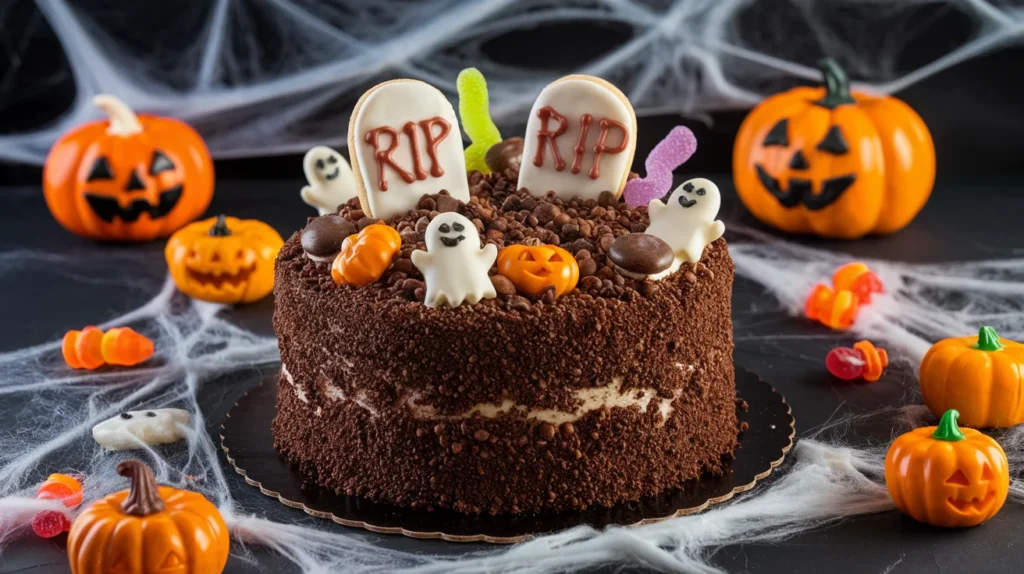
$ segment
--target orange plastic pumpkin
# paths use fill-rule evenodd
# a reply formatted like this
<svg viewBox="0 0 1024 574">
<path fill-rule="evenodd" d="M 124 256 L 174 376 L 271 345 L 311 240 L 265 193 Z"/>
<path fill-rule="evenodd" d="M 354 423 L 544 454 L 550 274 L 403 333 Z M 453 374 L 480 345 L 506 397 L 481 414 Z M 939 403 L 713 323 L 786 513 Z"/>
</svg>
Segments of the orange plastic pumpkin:
<svg viewBox="0 0 1024 574">
<path fill-rule="evenodd" d="M 137 574 L 216 574 L 223 571 L 228 558 L 230 543 L 228 529 L 217 508 L 199 493 L 157 485 L 151 469 L 137 459 L 120 462 L 117 472 L 130 478 L 130 489 L 109 495 L 88 507 L 74 520 L 68 537 L 67 550 L 72 574 L 109 574 L 114 573 Z"/>
<path fill-rule="evenodd" d="M 383 224 L 373 224 L 366 227 L 357 234 L 348 237 L 343 241 L 341 249 L 332 264 L 331 275 L 336 284 L 360 287 L 368 285 L 378 280 L 389 266 L 401 246 L 401 237 L 394 228 Z"/>
<path fill-rule="evenodd" d="M 509 279 L 515 286 L 519 294 L 538 295 L 550 287 L 554 287 L 556 296 L 560 296 L 573 290 L 579 280 L 579 268 L 574 256 L 561 247 L 550 245 L 529 246 L 517 244 L 513 244 L 501 250 L 497 256 L 498 273 Z"/>
<path fill-rule="evenodd" d="M 957 410 L 950 410 L 943 414 L 938 426 L 918 428 L 898 437 L 889 448 L 885 461 L 885 478 L 888 489 L 897 507 L 918 521 L 942 527 L 962 527 L 975 526 L 994 516 L 1002 507 L 1007 497 L 1009 482 L 1008 462 L 1005 453 L 995 440 L 973 429 L 959 429 L 956 422 L 958 415 Z"/>
<path fill-rule="evenodd" d="M 193 298 L 220 303 L 247 303 L 259 300 L 272 292 L 274 281 L 274 262 L 278 252 L 283 245 L 283 239 L 272 227 L 258 220 L 243 220 L 223 215 L 190 224 L 172 235 L 165 248 L 165 258 L 172 277 L 179 290 Z"/>
<path fill-rule="evenodd" d="M 977 336 L 944 339 L 931 347 L 923 359 L 920 368 L 920 387 L 925 404 L 937 415 L 954 408 L 959 411 L 962 424 L 977 428 L 1013 426 L 1024 422 L 1024 345 L 998 337 L 997 333 L 990 327 L 982 327 Z"/>
<path fill-rule="evenodd" d="M 742 124 L 734 144 L 733 167 L 734 180 L 739 197 L 754 216 L 766 224 L 790 233 L 811 233 L 830 238 L 858 238 L 868 234 L 887 234 L 904 228 L 923 207 L 932 190 L 935 176 L 935 153 L 931 136 L 923 120 L 905 103 L 895 98 L 850 91 L 845 72 L 830 58 L 821 62 L 826 87 L 800 87 L 769 97 L 753 109 Z"/>
<path fill-rule="evenodd" d="M 64 227 L 77 235 L 98 240 L 129 241 L 147 241 L 166 236 L 200 216 L 210 203 L 213 193 L 214 174 L 212 161 L 203 140 L 189 125 L 175 119 L 149 115 L 136 115 L 122 102 L 108 94 L 94 97 L 94 103 L 108 114 L 110 120 L 87 123 L 62 136 L 51 149 L 44 165 L 43 188 L 46 202 L 54 218 Z"/>
</svg>

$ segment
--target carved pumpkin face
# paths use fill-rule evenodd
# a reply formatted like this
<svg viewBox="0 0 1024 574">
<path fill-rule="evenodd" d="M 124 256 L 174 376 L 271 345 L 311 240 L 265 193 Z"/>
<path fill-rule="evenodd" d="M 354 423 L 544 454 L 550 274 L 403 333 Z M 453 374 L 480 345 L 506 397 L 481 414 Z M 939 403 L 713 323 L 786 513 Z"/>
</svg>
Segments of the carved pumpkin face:
<svg viewBox="0 0 1024 574">
<path fill-rule="evenodd" d="M 274 261 L 283 243 L 281 236 L 270 226 L 257 220 L 244 220 L 221 216 L 193 223 L 175 233 L 169 240 L 165 249 L 165 257 L 172 277 L 180 291 L 197 299 L 222 303 L 246 303 L 259 300 L 272 291 L 274 278 Z"/>
<path fill-rule="evenodd" d="M 579 278 L 579 267 L 574 257 L 564 249 L 553 245 L 528 246 L 515 244 L 502 249 L 497 258 L 498 272 L 513 283 L 520 294 L 539 295 L 550 287 L 554 287 L 556 296 L 560 296 L 574 289 Z"/>
<path fill-rule="evenodd" d="M 96 502 L 82 512 L 73 522 L 68 538 L 67 549 L 72 574 L 214 574 L 222 572 L 227 560 L 230 546 L 228 529 L 217 508 L 200 494 L 157 485 L 150 469 L 136 459 L 118 464 L 118 472 L 131 477 L 131 490 L 114 493 Z"/>
<path fill-rule="evenodd" d="M 73 233 L 93 239 L 124 241 L 146 241 L 166 236 L 202 214 L 208 205 L 213 194 L 213 168 L 209 154 L 200 136 L 186 124 L 173 119 L 146 115 L 137 116 L 120 101 L 109 96 L 97 96 L 96 103 L 109 114 L 111 120 L 88 123 L 64 135 L 52 148 L 44 166 L 44 192 L 48 207 L 59 223 Z"/>
<path fill-rule="evenodd" d="M 959 429 L 956 423 L 959 412 L 950 409 L 944 414 L 937 427 L 922 427 L 902 435 L 890 446 L 885 463 L 886 484 L 898 508 L 920 522 L 946 527 L 961 527 L 978 525 L 993 516 L 1002 508 L 1007 496 L 1009 483 L 1008 462 L 1004 452 L 995 440 L 973 429 Z"/>
<path fill-rule="evenodd" d="M 904 103 L 893 98 L 871 96 L 849 91 L 845 73 L 831 59 L 822 62 L 827 88 L 801 87 L 770 97 L 756 107 L 744 121 L 734 145 L 734 178 L 741 200 L 756 217 L 767 224 L 791 233 L 814 233 L 825 237 L 854 238 L 871 233 L 891 233 L 907 225 L 923 206 L 931 192 L 935 168 L 934 148 L 929 132 L 920 117 Z"/>
</svg>

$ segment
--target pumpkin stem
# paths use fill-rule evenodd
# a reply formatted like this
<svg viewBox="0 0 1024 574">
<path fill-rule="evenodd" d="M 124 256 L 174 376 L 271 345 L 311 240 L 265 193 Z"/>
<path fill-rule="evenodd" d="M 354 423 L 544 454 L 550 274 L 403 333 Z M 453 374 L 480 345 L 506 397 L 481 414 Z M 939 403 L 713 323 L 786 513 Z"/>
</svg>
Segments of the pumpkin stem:
<svg viewBox="0 0 1024 574">
<path fill-rule="evenodd" d="M 957 420 L 959 416 L 959 412 L 953 408 L 945 412 L 942 416 L 936 430 L 932 435 L 933 439 L 953 442 L 963 440 L 966 438 L 957 425 Z"/>
<path fill-rule="evenodd" d="M 1004 347 L 1001 343 L 998 335 L 993 328 L 986 326 L 982 326 L 979 330 L 978 341 L 972 348 L 984 351 L 998 351 L 1003 349 Z"/>
<path fill-rule="evenodd" d="M 109 119 L 108 135 L 129 136 L 143 132 L 143 128 L 136 115 L 122 100 L 110 95 L 101 94 L 93 97 L 93 104 L 105 112 Z"/>
<path fill-rule="evenodd" d="M 160 496 L 155 478 L 151 469 L 144 462 L 137 460 L 127 460 L 120 462 L 116 468 L 118 474 L 130 478 L 130 488 L 128 496 L 122 503 L 121 508 L 124 513 L 138 516 L 144 516 L 162 511 L 164 507 L 164 502 Z"/>
<path fill-rule="evenodd" d="M 213 237 L 225 237 L 231 235 L 231 231 L 226 224 L 226 216 L 222 214 L 217 216 L 217 219 L 214 225 L 209 231 L 209 235 Z"/>
<path fill-rule="evenodd" d="M 835 60 L 831 58 L 824 58 L 819 63 L 819 68 L 823 73 L 826 90 L 826 95 L 815 103 L 820 106 L 833 109 L 841 105 L 856 103 L 850 93 L 849 81 L 845 72 Z"/>
</svg>

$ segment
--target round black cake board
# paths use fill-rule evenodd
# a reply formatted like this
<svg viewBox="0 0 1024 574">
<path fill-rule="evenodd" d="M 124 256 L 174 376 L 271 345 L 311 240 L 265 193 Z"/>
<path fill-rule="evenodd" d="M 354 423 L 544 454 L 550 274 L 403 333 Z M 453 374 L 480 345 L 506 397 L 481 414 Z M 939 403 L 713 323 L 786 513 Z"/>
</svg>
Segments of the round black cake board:
<svg viewBox="0 0 1024 574">
<path fill-rule="evenodd" d="M 790 407 L 775 389 L 750 372 L 738 368 L 736 374 L 737 395 L 747 402 L 748 410 L 739 413 L 739 419 L 749 426 L 739 436 L 739 447 L 726 475 L 691 481 L 684 488 L 612 507 L 553 513 L 488 515 L 466 515 L 444 510 L 411 510 L 373 502 L 359 497 L 340 495 L 324 488 L 304 486 L 304 477 L 277 455 L 270 425 L 276 413 L 277 382 L 268 380 L 242 397 L 230 411 L 221 431 L 221 443 L 229 461 L 248 483 L 288 506 L 301 509 L 314 516 L 379 533 L 398 534 L 418 538 L 434 538 L 457 542 L 513 543 L 523 541 L 535 535 L 559 531 L 584 523 L 600 528 L 611 525 L 633 526 L 698 512 L 750 489 L 780 464 L 792 445 L 795 429 Z"/>
</svg>

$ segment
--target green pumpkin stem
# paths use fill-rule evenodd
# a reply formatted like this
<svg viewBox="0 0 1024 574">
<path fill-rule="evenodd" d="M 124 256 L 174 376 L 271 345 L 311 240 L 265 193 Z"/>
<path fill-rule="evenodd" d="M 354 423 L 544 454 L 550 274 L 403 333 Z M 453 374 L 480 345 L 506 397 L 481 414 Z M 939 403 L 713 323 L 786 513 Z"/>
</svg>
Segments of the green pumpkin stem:
<svg viewBox="0 0 1024 574">
<path fill-rule="evenodd" d="M 972 348 L 984 351 L 998 351 L 1004 348 L 997 333 L 992 327 L 982 326 L 979 330 L 978 341 Z"/>
<path fill-rule="evenodd" d="M 119 475 L 128 477 L 130 481 L 129 493 L 122 503 L 121 508 L 124 513 L 138 516 L 144 516 L 162 511 L 165 505 L 163 500 L 160 496 L 157 484 L 152 470 L 144 463 L 138 460 L 126 460 L 117 465 L 116 470 Z"/>
<path fill-rule="evenodd" d="M 932 435 L 933 439 L 953 442 L 963 440 L 966 438 L 957 425 L 957 420 L 959 416 L 959 412 L 954 409 L 950 409 L 943 414 L 935 431 Z"/>
<path fill-rule="evenodd" d="M 824 58 L 819 63 L 819 68 L 823 73 L 826 90 L 826 94 L 822 99 L 817 101 L 816 104 L 826 108 L 833 109 L 841 105 L 856 103 L 850 93 L 849 81 L 845 72 L 833 58 Z"/>
<path fill-rule="evenodd" d="M 231 235 L 231 231 L 226 224 L 226 216 L 222 214 L 218 216 L 214 226 L 209 230 L 209 235 L 215 237 L 223 237 Z"/>
</svg>

